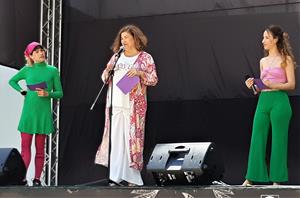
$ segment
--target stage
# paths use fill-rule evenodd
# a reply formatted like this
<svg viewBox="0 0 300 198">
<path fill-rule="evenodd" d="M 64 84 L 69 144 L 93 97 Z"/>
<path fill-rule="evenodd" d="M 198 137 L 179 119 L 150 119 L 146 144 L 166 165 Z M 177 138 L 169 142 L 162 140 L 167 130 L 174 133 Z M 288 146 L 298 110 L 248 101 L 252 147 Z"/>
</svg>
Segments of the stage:
<svg viewBox="0 0 300 198">
<path fill-rule="evenodd" d="M 299 148 L 300 136 L 300 86 L 296 85 L 296 89 L 288 92 L 292 115 L 289 125 L 287 151 L 288 181 L 280 186 L 257 185 L 249 187 L 240 186 L 247 172 L 254 116 L 259 96 L 245 86 L 245 75 L 260 79 L 260 61 L 265 55 L 266 50 L 262 44 L 263 33 L 270 24 L 282 25 L 281 38 L 288 33 L 298 67 L 300 62 L 300 0 L 248 0 L 242 1 L 222 0 L 189 1 L 175 0 L 170 1 L 91 0 L 85 1 L 63 0 L 38 0 L 22 1 L 2 0 L 0 4 L 0 28 L 0 88 L 1 129 L 0 148 L 0 183 L 7 184 L 12 177 L 5 177 L 6 166 L 13 173 L 21 170 L 22 165 L 14 160 L 8 163 L 11 156 L 7 150 L 1 154 L 1 150 L 16 148 L 21 154 L 21 137 L 18 131 L 18 126 L 23 107 L 24 97 L 10 86 L 8 81 L 24 67 L 24 51 L 29 42 L 38 41 L 45 47 L 47 63 L 57 67 L 63 90 L 63 97 L 58 103 L 54 99 L 52 104 L 54 132 L 47 139 L 43 179 L 49 187 L 0 186 L 0 197 L 149 197 L 216 197 L 220 198 L 241 197 L 300 197 L 300 152 Z M 154 64 L 159 81 L 157 85 L 141 92 L 132 88 L 132 93 L 142 93 L 143 97 L 147 95 L 146 103 L 142 102 L 143 108 L 135 109 L 145 113 L 144 142 L 138 147 L 143 149 L 139 159 L 144 159 L 141 174 L 145 187 L 110 187 L 102 182 L 82 183 L 109 177 L 109 172 L 107 168 L 95 163 L 95 156 L 102 141 L 106 121 L 105 116 L 107 87 L 106 86 L 92 109 L 92 105 L 103 84 L 101 76 L 114 52 L 110 49 L 122 27 L 128 24 L 134 24 L 144 32 L 148 42 L 146 48 L 138 49 L 151 54 L 150 69 L 143 71 L 152 73 Z M 170 186 L 164 183 L 164 187 L 155 186 L 154 173 L 167 173 L 174 170 L 183 170 L 179 173 L 189 179 L 194 178 L 207 182 L 207 179 L 219 180 L 219 178 L 202 176 L 207 173 L 222 176 L 222 180 L 231 185 L 190 185 Z M 32 157 L 26 177 L 28 181 L 35 177 L 35 143 L 31 148 Z M 272 135 L 270 130 L 266 150 L 266 162 L 269 172 L 272 150 Z M 153 152 L 157 144 L 178 144 L 177 146 Z M 295 74 L 296 83 L 300 82 L 300 71 L 297 67 Z M 150 85 L 143 79 L 137 88 Z M 23 90 L 27 89 L 26 82 L 19 82 Z M 208 142 L 214 143 L 215 147 L 203 146 Z M 200 144 L 191 150 L 190 146 L 195 143 Z M 147 168 L 147 164 L 152 161 L 153 166 Z M 17 177 L 23 179 L 24 172 Z M 219 152 L 214 158 L 212 152 Z M 141 65 L 137 69 L 147 68 Z M 196 178 L 192 173 L 197 172 Z"/>
<path fill-rule="evenodd" d="M 18 198 L 33 197 L 87 197 L 91 198 L 96 197 L 117 197 L 128 198 L 126 197 L 135 198 L 155 198 L 178 197 L 186 198 L 201 197 L 224 198 L 238 197 L 257 198 L 280 198 L 293 198 L 300 197 L 300 186 L 258 186 L 244 187 L 235 185 L 233 186 L 214 185 L 210 186 L 176 186 L 158 187 L 154 186 L 132 187 L 118 187 L 96 186 L 70 186 L 48 187 L 22 187 L 18 186 L 8 187 L 0 187 L 0 197 Z"/>
</svg>

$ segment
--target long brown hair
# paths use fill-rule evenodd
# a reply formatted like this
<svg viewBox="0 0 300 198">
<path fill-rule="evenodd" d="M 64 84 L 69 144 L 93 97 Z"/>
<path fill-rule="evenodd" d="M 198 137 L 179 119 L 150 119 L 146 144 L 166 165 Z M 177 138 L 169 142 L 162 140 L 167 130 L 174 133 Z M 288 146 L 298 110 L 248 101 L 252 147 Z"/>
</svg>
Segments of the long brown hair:
<svg viewBox="0 0 300 198">
<path fill-rule="evenodd" d="M 141 29 L 134 25 L 130 24 L 125 26 L 120 29 L 111 47 L 111 48 L 114 53 L 118 52 L 119 49 L 121 45 L 121 35 L 123 32 L 127 32 L 131 34 L 133 37 L 135 42 L 135 46 L 138 51 L 141 51 L 145 49 L 147 45 L 148 40 L 144 33 L 141 30 Z"/>
<path fill-rule="evenodd" d="M 271 26 L 267 27 L 266 31 L 272 34 L 273 38 L 277 38 L 278 40 L 276 44 L 279 51 L 283 57 L 283 62 L 281 63 L 281 67 L 283 67 L 283 68 L 287 66 L 287 59 L 288 55 L 291 59 L 293 64 L 295 68 L 296 66 L 295 58 L 294 56 L 291 45 L 290 46 L 289 36 L 287 32 L 283 32 L 281 27 L 277 25 L 269 25 Z M 269 53 L 266 49 L 265 52 L 265 56 L 268 56 Z"/>
</svg>

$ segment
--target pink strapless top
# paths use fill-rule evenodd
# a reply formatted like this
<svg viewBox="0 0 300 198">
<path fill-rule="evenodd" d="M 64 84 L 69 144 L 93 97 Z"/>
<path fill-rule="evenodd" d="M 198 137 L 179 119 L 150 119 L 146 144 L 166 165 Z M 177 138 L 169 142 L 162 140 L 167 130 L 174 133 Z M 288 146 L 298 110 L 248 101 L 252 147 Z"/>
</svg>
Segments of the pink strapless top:
<svg viewBox="0 0 300 198">
<path fill-rule="evenodd" d="M 261 72 L 261 79 L 264 80 L 262 81 L 267 80 L 274 83 L 286 83 L 287 81 L 286 73 L 284 69 L 280 67 L 264 67 L 262 71 Z"/>
</svg>

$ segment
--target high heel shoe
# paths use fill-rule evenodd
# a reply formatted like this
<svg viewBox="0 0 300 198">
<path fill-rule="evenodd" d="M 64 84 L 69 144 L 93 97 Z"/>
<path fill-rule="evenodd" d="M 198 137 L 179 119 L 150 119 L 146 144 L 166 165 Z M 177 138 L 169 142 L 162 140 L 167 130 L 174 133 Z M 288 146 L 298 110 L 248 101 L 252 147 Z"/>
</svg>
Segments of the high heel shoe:
<svg viewBox="0 0 300 198">
<path fill-rule="evenodd" d="M 139 186 L 137 184 L 131 183 L 128 182 L 128 187 L 134 187 Z"/>
<path fill-rule="evenodd" d="M 252 182 L 246 179 L 243 183 L 242 186 L 248 187 L 246 186 L 252 186 Z"/>
<path fill-rule="evenodd" d="M 109 179 L 108 185 L 111 186 L 124 186 L 122 183 L 118 183 L 114 181 L 110 180 Z"/>
<path fill-rule="evenodd" d="M 22 180 L 22 182 L 21 180 L 20 185 L 24 186 L 28 186 L 28 184 L 26 179 Z"/>
<path fill-rule="evenodd" d="M 36 187 L 41 186 L 41 181 L 40 180 L 35 178 L 35 180 L 34 178 L 32 183 L 33 185 L 34 186 Z"/>
</svg>

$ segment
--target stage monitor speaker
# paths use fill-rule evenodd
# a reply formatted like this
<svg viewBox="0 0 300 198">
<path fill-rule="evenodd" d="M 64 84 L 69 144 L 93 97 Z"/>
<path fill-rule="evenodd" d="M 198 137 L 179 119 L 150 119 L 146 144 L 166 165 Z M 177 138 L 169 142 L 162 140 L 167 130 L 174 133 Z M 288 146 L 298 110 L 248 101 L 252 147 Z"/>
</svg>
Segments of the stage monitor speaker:
<svg viewBox="0 0 300 198">
<path fill-rule="evenodd" d="M 217 151 L 215 143 L 209 142 L 195 142 L 193 143 L 177 143 L 161 144 L 157 144 L 154 149 L 147 165 L 147 170 L 151 171 L 158 186 L 175 185 L 210 185 L 214 181 L 219 181 L 222 179 L 224 172 L 224 166 L 223 161 L 220 155 Z"/>
<path fill-rule="evenodd" d="M 17 149 L 13 148 L 0 148 L 0 185 L 18 185 L 22 183 L 22 181 L 25 177 L 26 171 L 25 165 L 21 156 Z"/>
</svg>

